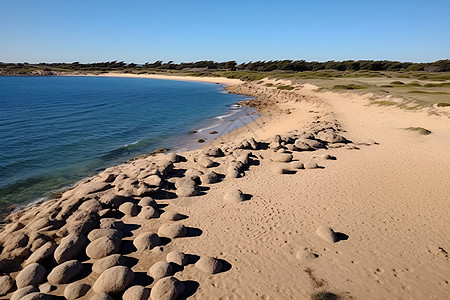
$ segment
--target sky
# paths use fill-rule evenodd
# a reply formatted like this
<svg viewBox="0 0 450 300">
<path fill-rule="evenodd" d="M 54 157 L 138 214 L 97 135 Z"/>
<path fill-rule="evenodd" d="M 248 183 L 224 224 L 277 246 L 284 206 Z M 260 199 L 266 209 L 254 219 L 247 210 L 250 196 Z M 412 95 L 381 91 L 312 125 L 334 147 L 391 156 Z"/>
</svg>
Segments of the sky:
<svg viewBox="0 0 450 300">
<path fill-rule="evenodd" d="M 138 63 L 152 62 L 156 60 L 182 62 L 205 60 L 246 62 L 261 60 L 301 59 L 313 61 L 360 59 L 426 62 L 450 58 L 450 0 L 334 0 L 298 1 L 200 0 L 128 0 L 0 0 L 0 62 L 77 62 L 85 63 L 117 60 Z"/>
</svg>

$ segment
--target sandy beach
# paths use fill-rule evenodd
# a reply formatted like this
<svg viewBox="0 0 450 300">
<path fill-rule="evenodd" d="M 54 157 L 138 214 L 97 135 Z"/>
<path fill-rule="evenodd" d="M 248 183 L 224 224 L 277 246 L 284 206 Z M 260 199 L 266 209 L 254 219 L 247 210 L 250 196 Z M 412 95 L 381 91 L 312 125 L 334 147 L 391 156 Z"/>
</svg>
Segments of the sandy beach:
<svg viewBox="0 0 450 300">
<path fill-rule="evenodd" d="M 330 299 L 447 299 L 450 292 L 450 238 L 450 130 L 448 112 L 433 115 L 427 111 L 370 105 L 370 95 L 321 91 L 311 84 L 296 85 L 288 81 L 265 79 L 257 83 L 223 78 L 186 77 L 155 75 L 106 74 L 100 76 L 114 76 L 199 81 L 225 84 L 229 92 L 256 97 L 245 104 L 259 109 L 261 117 L 237 130 L 222 136 L 194 151 L 150 156 L 112 167 L 66 191 L 61 197 L 15 212 L 7 217 L 6 224 L 0 231 L 0 299 L 43 299 L 55 296 L 79 299 L 313 299 L 321 293 Z M 424 127 L 432 133 L 425 135 L 406 128 Z M 276 84 L 292 84 L 293 90 L 278 90 Z"/>
</svg>

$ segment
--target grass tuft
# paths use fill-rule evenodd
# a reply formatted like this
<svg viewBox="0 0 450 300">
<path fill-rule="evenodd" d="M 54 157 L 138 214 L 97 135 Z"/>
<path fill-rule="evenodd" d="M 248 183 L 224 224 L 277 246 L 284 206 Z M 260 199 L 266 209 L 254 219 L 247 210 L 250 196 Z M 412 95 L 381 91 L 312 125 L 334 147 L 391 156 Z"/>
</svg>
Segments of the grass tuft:
<svg viewBox="0 0 450 300">
<path fill-rule="evenodd" d="M 371 102 L 371 104 L 375 104 L 381 106 L 393 106 L 397 105 L 397 103 L 392 101 L 382 100 L 380 101 L 375 101 Z"/>
<path fill-rule="evenodd" d="M 284 90 L 290 90 L 294 89 L 294 87 L 285 85 L 281 85 L 283 86 L 278 86 L 277 89 Z"/>
<path fill-rule="evenodd" d="M 450 103 L 446 103 L 442 102 L 443 103 L 439 103 L 438 102 L 437 107 L 449 107 L 450 105 Z"/>
<path fill-rule="evenodd" d="M 335 85 L 334 84 L 333 89 L 341 89 L 348 90 L 363 89 L 367 89 L 367 86 L 351 84 L 347 85 Z"/>
</svg>

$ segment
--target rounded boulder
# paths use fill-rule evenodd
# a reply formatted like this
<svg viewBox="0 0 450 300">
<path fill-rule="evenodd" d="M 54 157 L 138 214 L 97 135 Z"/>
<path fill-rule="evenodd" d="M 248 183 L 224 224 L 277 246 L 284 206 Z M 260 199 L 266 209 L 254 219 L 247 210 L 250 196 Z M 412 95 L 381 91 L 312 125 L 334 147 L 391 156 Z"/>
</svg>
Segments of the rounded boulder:
<svg viewBox="0 0 450 300">
<path fill-rule="evenodd" d="M 93 289 L 96 293 L 100 293 L 117 294 L 127 289 L 130 284 L 134 281 L 135 275 L 128 267 L 122 266 L 116 266 L 110 268 L 106 270 L 101 274 L 93 285 Z"/>
</svg>

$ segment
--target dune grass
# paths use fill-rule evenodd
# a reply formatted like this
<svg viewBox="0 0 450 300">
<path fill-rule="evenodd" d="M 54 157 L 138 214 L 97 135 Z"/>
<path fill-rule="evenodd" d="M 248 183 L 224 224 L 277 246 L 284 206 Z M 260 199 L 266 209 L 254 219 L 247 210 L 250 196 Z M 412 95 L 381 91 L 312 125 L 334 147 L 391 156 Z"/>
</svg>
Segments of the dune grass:
<svg viewBox="0 0 450 300">
<path fill-rule="evenodd" d="M 439 107 L 449 107 L 450 105 L 450 103 L 446 103 L 443 102 L 439 103 L 436 105 Z"/>
<path fill-rule="evenodd" d="M 278 86 L 277 89 L 284 90 L 290 90 L 294 89 L 294 87 L 287 85 L 280 85 L 282 86 Z"/>
<path fill-rule="evenodd" d="M 321 292 L 317 292 L 311 295 L 311 300 L 337 300 L 341 298 L 337 295 L 333 293 L 324 291 L 319 291 Z"/>
<path fill-rule="evenodd" d="M 398 104 L 399 103 L 391 101 L 385 100 L 382 100 L 378 101 L 374 101 L 370 103 L 373 104 L 381 106 L 394 106 Z"/>
<path fill-rule="evenodd" d="M 367 89 L 367 86 L 353 84 L 349 84 L 347 85 L 335 85 L 334 84 L 333 89 L 350 90 L 365 89 Z"/>
</svg>

